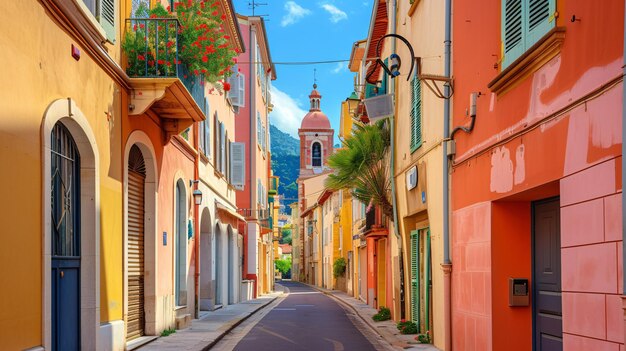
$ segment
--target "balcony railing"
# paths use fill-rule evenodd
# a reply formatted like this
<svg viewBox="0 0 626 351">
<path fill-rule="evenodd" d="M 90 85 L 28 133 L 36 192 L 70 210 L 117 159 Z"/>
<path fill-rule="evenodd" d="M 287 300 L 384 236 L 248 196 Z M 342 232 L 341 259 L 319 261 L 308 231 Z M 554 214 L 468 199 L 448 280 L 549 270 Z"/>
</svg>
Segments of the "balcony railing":
<svg viewBox="0 0 626 351">
<path fill-rule="evenodd" d="M 204 107 L 204 85 L 200 76 L 195 75 L 188 71 L 184 63 L 179 60 L 179 48 L 178 35 L 180 24 L 177 19 L 165 18 L 132 18 L 126 20 L 125 38 L 122 44 L 127 57 L 127 74 L 132 78 L 179 78 L 187 89 L 199 107 Z"/>
</svg>

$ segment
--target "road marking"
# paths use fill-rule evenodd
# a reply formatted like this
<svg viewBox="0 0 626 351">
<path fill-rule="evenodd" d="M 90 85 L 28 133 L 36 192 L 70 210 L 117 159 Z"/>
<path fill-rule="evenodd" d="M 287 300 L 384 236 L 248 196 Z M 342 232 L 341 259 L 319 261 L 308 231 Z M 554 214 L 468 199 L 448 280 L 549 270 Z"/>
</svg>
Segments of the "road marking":
<svg viewBox="0 0 626 351">
<path fill-rule="evenodd" d="M 334 351 L 344 351 L 344 347 L 342 343 L 338 341 L 326 338 L 323 339 L 332 343 L 334 348 Z"/>
<path fill-rule="evenodd" d="M 285 337 L 281 335 L 271 331 L 261 326 L 257 326 L 259 330 L 267 333 L 274 336 L 286 341 L 287 341 L 293 344 L 297 344 L 295 342 L 290 339 Z"/>
<path fill-rule="evenodd" d="M 298 295 L 315 294 L 322 294 L 319 292 L 290 292 L 289 295 Z"/>
<path fill-rule="evenodd" d="M 273 311 L 294 311 L 297 309 L 295 308 L 274 308 Z"/>
<path fill-rule="evenodd" d="M 313 307 L 316 305 L 310 304 L 296 304 L 295 307 Z"/>
</svg>

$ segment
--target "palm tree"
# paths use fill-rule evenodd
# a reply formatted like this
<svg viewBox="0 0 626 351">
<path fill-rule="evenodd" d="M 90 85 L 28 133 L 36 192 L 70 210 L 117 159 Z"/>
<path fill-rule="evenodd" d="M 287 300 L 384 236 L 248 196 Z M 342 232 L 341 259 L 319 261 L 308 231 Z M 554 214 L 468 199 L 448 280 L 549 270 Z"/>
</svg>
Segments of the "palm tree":
<svg viewBox="0 0 626 351">
<path fill-rule="evenodd" d="M 389 161 L 390 133 L 389 126 L 385 119 L 372 125 L 363 125 L 355 122 L 356 127 L 351 136 L 343 140 L 343 147 L 328 158 L 328 164 L 334 171 L 327 179 L 325 184 L 327 188 L 334 190 L 347 189 L 352 189 L 352 195 L 363 203 L 379 206 L 385 215 L 392 216 L 391 189 L 390 166 Z"/>
</svg>

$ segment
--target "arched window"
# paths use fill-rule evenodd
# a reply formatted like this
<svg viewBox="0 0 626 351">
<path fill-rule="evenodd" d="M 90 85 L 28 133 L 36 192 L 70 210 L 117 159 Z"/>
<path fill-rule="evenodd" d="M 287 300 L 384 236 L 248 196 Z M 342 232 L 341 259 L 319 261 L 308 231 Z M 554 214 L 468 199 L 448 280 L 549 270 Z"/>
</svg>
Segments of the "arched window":
<svg viewBox="0 0 626 351">
<path fill-rule="evenodd" d="M 314 142 L 312 146 L 312 166 L 315 167 L 321 167 L 322 165 L 322 155 L 321 144 L 318 142 Z"/>
</svg>

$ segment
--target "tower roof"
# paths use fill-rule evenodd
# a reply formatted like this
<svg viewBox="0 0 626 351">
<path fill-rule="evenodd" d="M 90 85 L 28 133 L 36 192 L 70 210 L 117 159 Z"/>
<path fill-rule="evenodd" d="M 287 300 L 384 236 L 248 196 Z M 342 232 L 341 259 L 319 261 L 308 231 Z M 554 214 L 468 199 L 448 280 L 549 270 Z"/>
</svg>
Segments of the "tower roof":
<svg viewBox="0 0 626 351">
<path fill-rule="evenodd" d="M 309 111 L 304 117 L 301 124 L 301 129 L 331 129 L 330 123 L 327 116 L 321 111 L 320 106 L 321 94 L 317 90 L 317 84 L 313 84 L 313 89 L 309 96 L 311 105 L 311 107 Z"/>
</svg>

